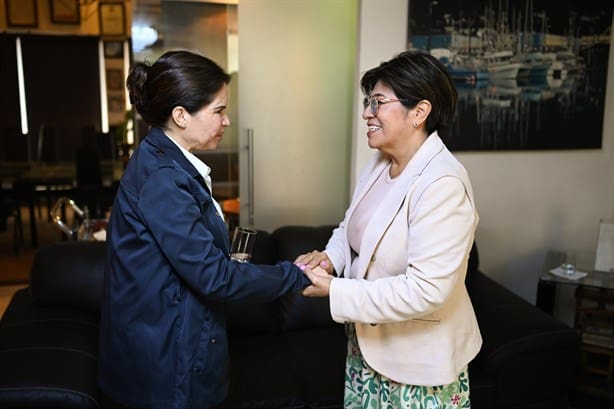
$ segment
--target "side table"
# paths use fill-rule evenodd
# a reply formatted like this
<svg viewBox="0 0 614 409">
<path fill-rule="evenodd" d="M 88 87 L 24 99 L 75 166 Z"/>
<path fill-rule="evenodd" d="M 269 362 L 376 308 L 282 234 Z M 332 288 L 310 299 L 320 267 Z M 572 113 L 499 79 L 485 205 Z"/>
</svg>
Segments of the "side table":
<svg viewBox="0 0 614 409">
<path fill-rule="evenodd" d="M 579 287 L 584 287 L 607 290 L 614 290 L 614 273 L 595 271 L 587 271 L 588 275 L 582 279 L 574 280 L 564 278 L 556 276 L 547 272 L 541 275 L 538 282 L 536 302 L 536 306 L 551 315 L 553 314 L 555 300 L 556 288 L 559 285 Z"/>
<path fill-rule="evenodd" d="M 587 276 L 576 280 L 560 277 L 546 272 L 539 277 L 536 302 L 536 306 L 552 316 L 555 308 L 556 289 L 560 286 L 573 287 L 575 296 L 574 315 L 573 326 L 581 333 L 582 341 L 580 348 L 579 367 L 575 386 L 584 393 L 614 397 L 614 273 L 579 268 L 579 270 L 587 272 Z"/>
</svg>

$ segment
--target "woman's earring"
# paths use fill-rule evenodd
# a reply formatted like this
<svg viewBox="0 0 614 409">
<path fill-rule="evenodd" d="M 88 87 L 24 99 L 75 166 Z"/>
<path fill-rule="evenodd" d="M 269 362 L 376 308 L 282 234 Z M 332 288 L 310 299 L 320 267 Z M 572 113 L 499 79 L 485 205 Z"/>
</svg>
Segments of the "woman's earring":
<svg viewBox="0 0 614 409">
<path fill-rule="evenodd" d="M 416 122 L 414 122 L 413 125 L 413 127 L 416 127 L 414 128 L 418 127 L 418 123 Z"/>
</svg>

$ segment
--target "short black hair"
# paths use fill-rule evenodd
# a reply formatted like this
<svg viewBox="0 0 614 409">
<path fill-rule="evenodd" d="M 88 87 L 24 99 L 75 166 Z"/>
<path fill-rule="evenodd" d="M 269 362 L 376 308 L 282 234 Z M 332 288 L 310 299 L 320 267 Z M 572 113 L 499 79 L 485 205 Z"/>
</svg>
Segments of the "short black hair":
<svg viewBox="0 0 614 409">
<path fill-rule="evenodd" d="M 413 108 L 422 100 L 427 100 L 431 103 L 432 109 L 426 121 L 426 132 L 430 134 L 451 122 L 455 111 L 457 99 L 457 91 L 449 74 L 439 60 L 427 53 L 414 51 L 406 51 L 399 54 L 390 60 L 382 63 L 377 67 L 370 69 L 362 76 L 361 87 L 364 94 L 369 96 L 378 81 L 392 89 L 398 99 L 402 99 L 403 105 L 409 108 Z"/>
</svg>

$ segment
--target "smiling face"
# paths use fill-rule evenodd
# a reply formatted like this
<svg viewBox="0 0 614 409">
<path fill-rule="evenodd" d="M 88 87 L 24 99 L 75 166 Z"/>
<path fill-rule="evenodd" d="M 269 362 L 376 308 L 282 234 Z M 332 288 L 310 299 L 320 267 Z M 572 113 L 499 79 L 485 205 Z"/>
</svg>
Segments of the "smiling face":
<svg viewBox="0 0 614 409">
<path fill-rule="evenodd" d="M 369 105 L 363 111 L 362 117 L 367 121 L 368 130 L 367 134 L 368 138 L 368 143 L 371 148 L 378 149 L 386 153 L 393 154 L 396 150 L 401 149 L 414 128 L 411 123 L 413 109 L 406 108 L 400 101 L 396 101 L 398 97 L 394 93 L 389 87 L 378 81 L 369 96 L 385 103 L 380 102 L 378 111 L 374 116 Z M 394 101 L 385 102 L 388 99 L 396 100 Z"/>
<path fill-rule="evenodd" d="M 216 149 L 219 143 L 223 138 L 224 128 L 230 125 L 230 121 L 226 111 L 228 100 L 228 89 L 225 83 L 222 88 L 215 95 L 212 102 L 191 114 L 180 107 L 175 108 L 182 110 L 177 117 L 176 122 L 182 131 L 176 134 L 178 143 L 189 151 L 196 149 L 205 150 L 211 150 Z"/>
</svg>

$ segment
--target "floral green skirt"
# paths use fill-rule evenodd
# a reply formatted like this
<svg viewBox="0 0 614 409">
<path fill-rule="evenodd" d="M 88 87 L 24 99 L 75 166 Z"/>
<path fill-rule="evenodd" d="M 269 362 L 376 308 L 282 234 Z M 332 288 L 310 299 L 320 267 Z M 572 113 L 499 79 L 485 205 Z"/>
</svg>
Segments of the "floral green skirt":
<svg viewBox="0 0 614 409">
<path fill-rule="evenodd" d="M 400 384 L 378 373 L 367 365 L 359 349 L 354 325 L 346 325 L 348 336 L 348 351 L 346 359 L 344 394 L 344 408 L 349 409 L 447 409 L 470 408 L 469 391 L 469 383 L 466 366 L 461 372 L 456 381 L 446 385 L 438 386 L 420 386 Z"/>
</svg>

